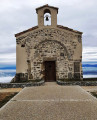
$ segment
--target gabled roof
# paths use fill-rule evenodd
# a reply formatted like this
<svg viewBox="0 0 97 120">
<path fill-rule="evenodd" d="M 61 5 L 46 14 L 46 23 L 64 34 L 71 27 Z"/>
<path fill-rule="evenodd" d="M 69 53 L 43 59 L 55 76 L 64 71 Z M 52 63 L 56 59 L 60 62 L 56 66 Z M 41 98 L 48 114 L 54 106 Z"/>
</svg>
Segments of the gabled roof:
<svg viewBox="0 0 97 120">
<path fill-rule="evenodd" d="M 75 30 L 72 29 L 64 26 L 58 25 L 57 26 L 57 27 L 65 30 L 71 31 L 77 33 L 82 34 L 82 32 Z M 34 26 L 36 27 L 33 27 L 29 29 L 19 33 L 15 34 L 15 37 L 19 36 L 30 31 L 34 30 L 38 28 L 38 26 Z"/>
<path fill-rule="evenodd" d="M 41 6 L 37 8 L 36 9 L 36 13 L 37 13 L 39 9 L 46 7 L 53 8 L 57 10 L 57 14 L 58 12 L 59 7 L 58 9 L 58 7 L 50 6 L 47 4 L 42 6 Z"/>
<path fill-rule="evenodd" d="M 57 25 L 58 28 L 60 28 L 71 31 L 77 33 L 83 34 L 84 33 L 76 30 L 74 30 L 72 29 L 61 25 Z"/>
<path fill-rule="evenodd" d="M 33 27 L 29 29 L 16 34 L 15 33 L 15 37 L 16 37 L 23 34 L 36 29 L 38 28 L 38 26 L 34 26 L 36 27 Z"/>
</svg>

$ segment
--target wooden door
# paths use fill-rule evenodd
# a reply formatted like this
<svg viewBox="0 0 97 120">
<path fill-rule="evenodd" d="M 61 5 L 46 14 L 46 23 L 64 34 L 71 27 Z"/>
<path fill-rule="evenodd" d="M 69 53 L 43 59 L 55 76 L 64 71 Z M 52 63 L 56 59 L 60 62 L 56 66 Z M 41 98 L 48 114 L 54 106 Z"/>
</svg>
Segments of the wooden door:
<svg viewBox="0 0 97 120">
<path fill-rule="evenodd" d="M 56 81 L 56 68 L 55 61 L 45 61 L 45 81 L 49 82 Z"/>
</svg>

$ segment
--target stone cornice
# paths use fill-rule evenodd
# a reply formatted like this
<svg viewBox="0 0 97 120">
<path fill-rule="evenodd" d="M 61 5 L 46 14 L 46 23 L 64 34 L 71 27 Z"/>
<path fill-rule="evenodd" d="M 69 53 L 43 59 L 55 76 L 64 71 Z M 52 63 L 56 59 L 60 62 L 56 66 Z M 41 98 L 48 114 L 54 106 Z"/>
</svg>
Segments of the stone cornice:
<svg viewBox="0 0 97 120">
<path fill-rule="evenodd" d="M 37 8 L 36 9 L 36 13 L 37 13 L 39 9 L 46 7 L 52 8 L 57 10 L 57 14 L 58 12 L 59 7 L 58 9 L 58 7 L 50 6 L 47 4 L 42 6 L 41 6 Z"/>
</svg>

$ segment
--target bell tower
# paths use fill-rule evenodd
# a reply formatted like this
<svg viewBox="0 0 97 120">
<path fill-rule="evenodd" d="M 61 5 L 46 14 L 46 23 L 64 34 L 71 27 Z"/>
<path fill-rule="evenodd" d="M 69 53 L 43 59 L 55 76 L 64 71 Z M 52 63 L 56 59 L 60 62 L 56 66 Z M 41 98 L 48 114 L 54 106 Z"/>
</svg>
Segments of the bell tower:
<svg viewBox="0 0 97 120">
<path fill-rule="evenodd" d="M 49 20 L 49 25 L 53 26 L 54 27 L 58 26 L 57 25 L 57 20 L 58 8 L 57 7 L 49 6 L 48 4 L 37 8 L 36 7 L 36 12 L 38 16 L 38 27 L 41 27 L 45 26 L 45 21 L 48 22 Z M 50 24 L 50 22 L 51 22 L 51 23 Z M 48 24 L 47 23 L 47 25 L 48 25 Z"/>
</svg>

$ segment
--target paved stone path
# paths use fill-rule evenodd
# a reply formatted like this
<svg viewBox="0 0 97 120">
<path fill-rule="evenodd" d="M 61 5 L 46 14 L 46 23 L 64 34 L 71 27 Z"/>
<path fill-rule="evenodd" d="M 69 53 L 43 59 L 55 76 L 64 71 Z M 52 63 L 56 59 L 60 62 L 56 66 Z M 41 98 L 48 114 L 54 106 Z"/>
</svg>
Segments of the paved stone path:
<svg viewBox="0 0 97 120">
<path fill-rule="evenodd" d="M 83 89 L 79 86 L 60 86 L 55 83 L 46 83 L 44 86 L 30 87 L 25 88 L 17 95 L 13 98 L 4 106 L 0 109 L 0 120 L 97 120 L 97 99 Z"/>
</svg>

